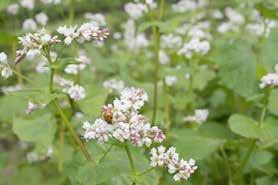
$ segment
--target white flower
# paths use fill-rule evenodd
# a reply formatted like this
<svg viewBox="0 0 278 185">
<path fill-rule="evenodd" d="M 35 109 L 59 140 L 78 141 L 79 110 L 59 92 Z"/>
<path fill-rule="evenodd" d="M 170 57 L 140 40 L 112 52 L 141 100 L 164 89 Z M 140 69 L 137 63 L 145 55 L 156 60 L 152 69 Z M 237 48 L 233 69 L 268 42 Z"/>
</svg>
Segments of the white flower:
<svg viewBox="0 0 278 185">
<path fill-rule="evenodd" d="M 202 41 L 201 42 L 199 38 L 194 38 L 189 41 L 189 42 L 184 44 L 184 45 L 178 52 L 179 55 L 183 55 L 188 58 L 191 58 L 194 54 L 198 54 L 203 55 L 207 54 L 210 49 L 210 43 L 207 41 L 206 40 Z"/>
<path fill-rule="evenodd" d="M 9 66 L 5 66 L 2 70 L 1 72 L 1 76 L 5 78 L 10 78 L 8 77 L 12 76 L 13 73 L 10 67 Z"/>
<path fill-rule="evenodd" d="M 3 94 L 8 94 L 14 92 L 20 91 L 22 89 L 20 85 L 18 83 L 17 85 L 9 86 L 2 86 L 1 88 L 1 92 L 5 93 Z"/>
<path fill-rule="evenodd" d="M 57 32 L 65 36 L 65 37 L 64 41 L 66 45 L 70 45 L 73 40 L 79 36 L 79 33 L 77 31 L 77 26 L 67 27 L 66 25 L 64 26 L 60 26 L 57 30 Z"/>
<path fill-rule="evenodd" d="M 160 64 L 168 64 L 170 62 L 170 58 L 169 57 L 166 53 L 165 51 L 161 50 L 159 52 L 159 60 Z"/>
<path fill-rule="evenodd" d="M 30 10 L 32 10 L 34 8 L 35 0 L 21 0 L 20 2 L 21 6 Z"/>
<path fill-rule="evenodd" d="M 157 148 L 152 148 L 151 152 L 150 162 L 151 160 L 150 165 L 154 167 L 167 167 L 170 174 L 174 174 L 173 178 L 175 181 L 186 180 L 196 171 L 197 167 L 195 164 L 195 160 L 191 159 L 188 161 L 183 160 L 185 159 L 179 159 L 179 155 L 174 147 L 170 147 L 166 152 L 166 148 L 162 146 L 161 146 Z"/>
<path fill-rule="evenodd" d="M 114 79 L 109 79 L 111 80 L 107 80 L 103 82 L 103 86 L 104 88 L 109 90 L 110 92 L 117 91 L 115 92 L 120 92 L 124 89 L 125 85 L 123 81 Z"/>
<path fill-rule="evenodd" d="M 75 74 L 75 75 L 79 73 L 79 65 L 77 64 L 69 64 L 69 66 L 68 64 L 64 70 L 66 73 L 71 74 Z"/>
<path fill-rule="evenodd" d="M 213 18 L 218 19 L 222 19 L 224 17 L 221 11 L 216 9 L 217 10 L 213 10 L 212 15 Z"/>
<path fill-rule="evenodd" d="M 103 120 L 101 119 L 97 119 L 92 125 L 88 122 L 87 121 L 83 123 L 83 128 L 85 131 L 83 135 L 83 136 L 86 140 L 90 140 L 92 139 L 96 140 L 100 143 L 104 143 L 108 141 L 109 137 L 109 130 L 111 129 L 109 125 Z"/>
<path fill-rule="evenodd" d="M 7 6 L 7 13 L 11 15 L 16 15 L 18 13 L 19 5 L 17 4 L 11 4 Z"/>
<path fill-rule="evenodd" d="M 32 60 L 37 56 L 40 54 L 40 50 L 38 49 L 32 49 L 28 50 L 28 52 L 26 53 L 26 57 L 28 60 Z"/>
<path fill-rule="evenodd" d="M 82 86 L 76 85 L 72 86 L 67 90 L 68 95 L 69 93 L 70 98 L 71 98 L 76 101 L 84 99 L 86 95 L 85 90 Z"/>
<path fill-rule="evenodd" d="M 125 10 L 132 19 L 137 19 L 142 16 L 142 15 L 148 11 L 147 6 L 143 4 L 139 3 L 129 3 L 125 4 L 124 8 Z"/>
<path fill-rule="evenodd" d="M 45 26 L 47 24 L 48 20 L 48 16 L 43 12 L 40 13 L 36 15 L 35 16 L 36 21 L 43 26 Z"/>
<path fill-rule="evenodd" d="M 267 74 L 261 78 L 260 88 L 262 88 L 262 89 L 268 86 L 277 86 L 278 84 L 278 74 L 276 73 L 269 73 Z"/>
<path fill-rule="evenodd" d="M 151 152 L 151 158 L 150 156 L 151 164 L 149 164 L 153 167 L 162 167 L 164 164 L 166 155 L 165 150 L 166 152 L 166 148 L 162 146 L 161 146 L 157 148 L 152 148 L 150 154 Z"/>
<path fill-rule="evenodd" d="M 225 10 L 225 14 L 229 19 L 232 23 L 239 24 L 239 25 L 244 24 L 245 20 L 243 16 L 235 10 L 229 7 L 228 6 Z"/>
<path fill-rule="evenodd" d="M 99 26 L 105 26 L 106 24 L 105 16 L 104 15 L 99 13 L 93 14 L 89 12 L 85 13 L 84 16 L 85 18 L 97 23 Z"/>
<path fill-rule="evenodd" d="M 26 110 L 26 113 L 29 114 L 31 113 L 38 108 L 38 105 L 34 103 L 31 101 L 29 101 L 28 104 L 28 106 Z"/>
<path fill-rule="evenodd" d="M 193 11 L 197 9 L 198 7 L 198 5 L 196 1 L 192 0 L 181 0 L 177 3 L 172 5 L 172 8 L 174 12 L 183 13 L 189 11 Z"/>
<path fill-rule="evenodd" d="M 54 5 L 59 4 L 61 3 L 61 0 L 39 0 L 44 4 L 56 4 Z"/>
<path fill-rule="evenodd" d="M 119 122 L 121 123 L 117 123 L 115 130 L 113 132 L 113 137 L 120 141 L 120 142 L 124 142 L 124 141 L 129 139 L 130 138 L 130 134 L 129 125 L 127 123 Z"/>
<path fill-rule="evenodd" d="M 7 64 L 7 57 L 6 53 L 2 52 L 0 54 L 0 63 Z"/>
<path fill-rule="evenodd" d="M 51 70 L 50 69 L 47 65 L 48 65 L 48 62 L 43 60 L 39 62 L 38 63 L 36 67 L 36 71 L 39 73 L 47 73 Z"/>
<path fill-rule="evenodd" d="M 179 36 L 173 34 L 169 34 L 167 35 L 162 35 L 161 38 L 161 47 L 164 48 L 175 49 L 181 47 L 182 43 L 182 38 Z"/>
<path fill-rule="evenodd" d="M 165 82 L 167 86 L 172 86 L 177 83 L 178 80 L 176 76 L 166 76 L 165 78 Z"/>
<path fill-rule="evenodd" d="M 184 121 L 187 122 L 194 122 L 200 124 L 206 121 L 208 117 L 209 113 L 210 112 L 206 109 L 196 109 L 195 112 L 196 113 L 192 116 L 188 116 L 184 118 Z"/>
<path fill-rule="evenodd" d="M 23 27 L 22 25 L 23 30 L 29 31 L 33 31 L 37 29 L 37 25 L 35 21 L 31 18 L 28 19 L 26 19 L 23 23 Z"/>
</svg>

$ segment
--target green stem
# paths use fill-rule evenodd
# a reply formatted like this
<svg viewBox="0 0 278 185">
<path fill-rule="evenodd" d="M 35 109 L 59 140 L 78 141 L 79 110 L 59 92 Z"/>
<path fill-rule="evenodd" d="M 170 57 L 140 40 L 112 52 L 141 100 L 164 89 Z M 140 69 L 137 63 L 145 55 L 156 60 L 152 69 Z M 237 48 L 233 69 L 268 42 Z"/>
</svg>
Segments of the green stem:
<svg viewBox="0 0 278 185">
<path fill-rule="evenodd" d="M 154 125 L 156 120 L 157 108 L 158 90 L 159 72 L 160 65 L 159 62 L 160 41 L 160 32 L 159 27 L 155 26 L 152 29 L 154 39 L 154 43 L 155 63 L 155 70 L 153 86 L 153 108 L 152 121 L 152 125 Z M 162 0 L 160 2 L 160 8 L 158 20 L 159 21 L 162 19 L 164 11 L 164 6 L 165 2 L 166 1 Z M 151 13 L 151 18 L 154 19 L 152 12 Z"/>
<path fill-rule="evenodd" d="M 18 76 L 19 76 L 23 79 L 32 84 L 34 84 L 34 82 L 30 79 L 27 77 L 23 75 L 19 72 L 11 67 L 10 68 L 13 72 L 14 73 Z"/>
<path fill-rule="evenodd" d="M 79 137 L 78 136 L 71 124 L 62 110 L 55 100 L 54 99 L 54 103 L 58 110 L 60 115 L 64 122 L 66 127 L 68 128 L 70 132 L 76 143 L 77 143 L 81 150 L 83 154 L 87 161 L 91 161 L 91 158 L 89 153 L 86 148 L 86 147 Z"/>
<path fill-rule="evenodd" d="M 132 173 L 132 185 L 136 185 L 136 181 L 135 177 L 136 175 L 136 171 L 133 159 L 129 148 L 128 145 L 125 145 L 124 147 L 125 149 L 129 160 L 130 166 Z"/>
<path fill-rule="evenodd" d="M 232 174 L 231 176 L 231 170 L 229 164 L 228 158 L 225 151 L 224 146 L 221 146 L 220 149 L 220 151 L 223 157 L 226 168 L 228 172 L 228 179 L 229 185 L 230 185 L 234 184 L 232 182 L 232 177 L 231 179 Z"/>
<path fill-rule="evenodd" d="M 240 177 L 242 174 L 245 168 L 248 163 L 252 153 L 255 148 L 256 144 L 256 140 L 254 138 L 251 142 L 248 150 L 239 168 L 238 168 L 236 177 Z"/>
<path fill-rule="evenodd" d="M 59 150 L 60 149 L 59 153 L 60 157 L 59 155 L 58 171 L 61 172 L 63 171 L 63 166 L 64 152 L 63 154 L 64 148 L 64 131 L 65 125 L 63 121 L 61 121 L 60 129 L 59 142 L 60 146 Z"/>
<path fill-rule="evenodd" d="M 104 152 L 103 156 L 99 159 L 99 163 L 100 163 L 104 160 L 107 155 L 111 150 L 113 147 L 113 145 L 110 145 L 108 149 Z"/>
<path fill-rule="evenodd" d="M 150 172 L 156 168 L 153 167 L 145 171 L 138 174 L 136 175 L 138 176 L 142 176 Z"/>
<path fill-rule="evenodd" d="M 55 71 L 56 70 L 51 67 L 50 75 L 49 88 L 49 92 L 52 93 L 53 91 L 53 83 Z"/>
</svg>

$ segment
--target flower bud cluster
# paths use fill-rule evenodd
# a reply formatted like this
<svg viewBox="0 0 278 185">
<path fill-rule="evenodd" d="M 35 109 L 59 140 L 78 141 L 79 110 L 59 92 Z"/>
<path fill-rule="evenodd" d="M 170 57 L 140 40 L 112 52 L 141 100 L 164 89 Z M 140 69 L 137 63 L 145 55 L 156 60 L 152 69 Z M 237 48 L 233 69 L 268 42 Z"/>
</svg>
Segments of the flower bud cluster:
<svg viewBox="0 0 278 185">
<path fill-rule="evenodd" d="M 151 166 L 156 167 L 167 167 L 168 171 L 170 174 L 174 174 L 173 178 L 175 181 L 186 180 L 196 171 L 197 167 L 195 164 L 195 160 L 191 159 L 188 161 L 183 160 L 185 159 L 180 159 L 178 153 L 176 153 L 176 149 L 174 147 L 170 147 L 166 152 L 166 148 L 162 146 L 160 146 L 156 148 L 152 148 L 151 153 L 150 151 L 151 156 L 150 158 L 151 162 Z"/>
<path fill-rule="evenodd" d="M 94 139 L 102 143 L 107 142 L 110 137 L 115 139 L 120 142 L 130 141 L 134 146 L 140 147 L 145 146 L 150 146 L 153 142 L 160 143 L 165 139 L 164 133 L 156 126 L 151 127 L 150 123 L 148 123 L 143 115 L 139 114 L 139 110 L 143 107 L 144 103 L 148 100 L 148 96 L 144 90 L 135 88 L 126 88 L 121 92 L 120 99 L 115 99 L 113 103 L 103 107 L 103 119 L 97 119 L 93 125 L 87 122 L 84 123 L 83 128 L 85 129 L 84 138 L 87 140 Z"/>
<path fill-rule="evenodd" d="M 265 75 L 261 78 L 260 88 L 262 89 L 269 86 L 277 86 L 278 84 L 278 64 L 276 64 L 275 69 L 275 73 L 269 73 Z"/>
<path fill-rule="evenodd" d="M 10 78 L 8 77 L 12 76 L 12 71 L 8 63 L 8 58 L 6 54 L 7 53 L 1 52 L 0 55 L 0 66 L 1 76 L 5 78 Z"/>
</svg>

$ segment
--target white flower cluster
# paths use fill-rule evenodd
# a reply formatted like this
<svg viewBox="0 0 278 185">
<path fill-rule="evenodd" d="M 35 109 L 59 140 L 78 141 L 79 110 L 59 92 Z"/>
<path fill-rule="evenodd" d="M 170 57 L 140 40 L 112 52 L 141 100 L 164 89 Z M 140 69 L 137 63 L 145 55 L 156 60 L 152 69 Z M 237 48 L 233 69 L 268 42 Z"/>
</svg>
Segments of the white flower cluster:
<svg viewBox="0 0 278 185">
<path fill-rule="evenodd" d="M 1 88 L 1 92 L 5 94 L 10 94 L 8 93 L 16 92 L 22 90 L 22 87 L 18 84 L 10 86 L 2 86 Z"/>
<path fill-rule="evenodd" d="M 124 142 L 128 140 L 135 146 L 139 147 L 146 146 L 150 146 L 154 142 L 158 143 L 162 142 L 166 138 L 162 131 L 156 126 L 151 127 L 150 123 L 147 123 L 145 117 L 137 112 L 144 106 L 144 103 L 149 99 L 145 91 L 141 89 L 133 88 L 126 88 L 121 92 L 120 99 L 115 99 L 113 103 L 103 107 L 103 115 L 104 119 L 97 119 L 93 125 L 87 122 L 84 123 L 83 127 L 85 130 L 83 137 L 87 140 L 94 139 L 101 143 L 107 142 L 109 140 L 110 136 L 120 142 Z"/>
<path fill-rule="evenodd" d="M 0 64 L 1 76 L 5 78 L 10 78 L 8 77 L 12 76 L 13 73 L 8 63 L 8 61 L 6 53 L 2 52 L 0 54 Z"/>
<path fill-rule="evenodd" d="M 136 29 L 134 20 L 130 19 L 125 23 L 124 28 L 125 32 L 124 33 L 124 40 L 125 44 L 129 50 L 133 51 L 137 51 L 141 48 L 143 48 L 149 46 L 150 44 L 149 39 L 148 41 L 144 33 L 136 34 Z"/>
<path fill-rule="evenodd" d="M 73 40 L 77 39 L 80 42 L 89 41 L 93 40 L 96 41 L 101 42 L 108 37 L 109 33 L 107 29 L 106 28 L 102 29 L 100 28 L 98 23 L 91 21 L 93 22 L 88 22 L 81 25 L 80 27 L 76 26 L 69 27 L 67 26 L 62 26 L 57 29 L 57 32 L 65 36 L 64 42 L 66 45 L 70 45 L 71 44 Z"/>
<path fill-rule="evenodd" d="M 18 38 L 19 39 L 19 43 L 23 46 L 23 49 L 17 51 L 17 54 L 15 62 L 17 63 L 18 62 L 26 55 L 34 55 L 34 53 L 40 53 L 44 46 L 56 44 L 61 42 L 58 38 L 58 36 L 52 36 L 44 29 L 42 29 L 34 33 L 29 33 L 23 36 Z"/>
<path fill-rule="evenodd" d="M 183 13 L 189 11 L 193 11 L 197 9 L 198 8 L 204 7 L 206 4 L 207 3 L 203 0 L 196 1 L 194 0 L 181 0 L 175 4 L 172 5 L 172 7 L 173 11 L 179 13 Z"/>
<path fill-rule="evenodd" d="M 48 22 L 48 16 L 43 12 L 41 12 L 35 15 L 35 20 L 32 18 L 25 19 L 24 23 L 23 21 L 22 29 L 26 31 L 35 31 L 37 28 L 37 23 L 41 25 L 42 26 L 46 26 Z"/>
<path fill-rule="evenodd" d="M 195 112 L 195 114 L 190 116 L 185 117 L 184 120 L 186 122 L 192 122 L 200 124 L 206 121 L 208 117 L 209 113 L 210 112 L 206 109 L 196 109 Z"/>
<path fill-rule="evenodd" d="M 43 108 L 47 105 L 45 104 L 41 104 L 35 103 L 31 101 L 28 101 L 28 106 L 25 112 L 27 113 L 25 114 L 30 114 L 37 109 L 42 108 Z"/>
<path fill-rule="evenodd" d="M 110 79 L 103 82 L 103 87 L 108 90 L 109 90 L 110 94 L 111 93 L 114 91 L 115 91 L 119 93 L 125 88 L 125 85 L 123 81 L 121 80 L 114 79 Z"/>
<path fill-rule="evenodd" d="M 182 46 L 182 38 L 180 36 L 172 34 L 167 34 L 169 35 L 162 35 L 161 38 L 161 47 L 164 48 L 174 49 L 179 48 Z"/>
<path fill-rule="evenodd" d="M 223 23 L 219 25 L 217 29 L 219 33 L 223 34 L 230 31 L 238 31 L 240 27 L 241 26 L 245 23 L 245 19 L 243 15 L 240 14 L 240 13 L 233 9 L 229 7 L 228 6 L 225 10 L 225 15 L 228 19 L 228 21 L 224 22 Z"/>
<path fill-rule="evenodd" d="M 184 43 L 184 45 L 178 52 L 179 55 L 183 55 L 188 58 L 192 58 L 193 55 L 196 54 L 204 55 L 208 53 L 210 49 L 210 43 L 207 41 L 206 40 L 202 41 L 198 38 L 192 38 L 188 43 Z"/>
<path fill-rule="evenodd" d="M 166 152 L 166 148 L 162 146 L 160 146 L 156 148 L 152 148 L 150 160 L 151 160 L 151 166 L 156 167 L 167 167 L 170 174 L 174 174 L 173 178 L 175 181 L 186 180 L 196 171 L 197 167 L 195 164 L 195 160 L 191 159 L 188 161 L 183 160 L 185 159 L 180 159 L 178 153 L 176 153 L 176 149 L 174 147 L 170 147 Z"/>
<path fill-rule="evenodd" d="M 269 86 L 278 86 L 278 64 L 276 64 L 275 69 L 275 73 L 269 73 L 265 75 L 261 78 L 260 88 L 262 89 Z"/>
<path fill-rule="evenodd" d="M 52 157 L 53 155 L 53 148 L 50 146 L 44 154 L 37 154 L 39 153 L 32 151 L 34 152 L 31 152 L 27 153 L 26 158 L 27 158 L 27 162 L 30 163 L 32 163 L 46 160 Z"/>
<path fill-rule="evenodd" d="M 79 63 L 71 64 L 67 65 L 65 69 L 63 70 L 68 74 L 72 74 L 76 75 L 77 74 L 81 71 L 85 69 L 91 62 L 91 61 L 88 57 L 85 52 L 81 50 L 80 52 L 79 50 L 79 55 L 76 59 L 76 61 Z"/>
<path fill-rule="evenodd" d="M 176 84 L 178 80 L 179 79 L 175 76 L 165 76 L 165 84 L 168 86 L 172 86 Z"/>
<path fill-rule="evenodd" d="M 75 84 L 74 83 L 73 81 L 65 79 L 59 76 L 55 76 L 54 79 L 54 80 L 57 84 L 63 88 L 62 90 L 69 95 L 70 98 L 76 101 L 78 101 L 84 99 L 86 97 L 86 93 L 85 88 L 79 85 Z"/>
<path fill-rule="evenodd" d="M 85 18 L 93 22 L 95 22 L 99 25 L 101 26 L 105 26 L 106 24 L 106 20 L 104 15 L 100 13 L 93 14 L 89 12 L 88 12 L 84 14 L 84 18 Z"/>
<path fill-rule="evenodd" d="M 125 4 L 124 8 L 127 13 L 130 17 L 130 18 L 135 20 L 139 18 L 145 14 L 143 13 L 147 13 L 148 12 L 148 8 L 146 4 L 140 3 L 128 3 L 126 4 Z"/>
</svg>

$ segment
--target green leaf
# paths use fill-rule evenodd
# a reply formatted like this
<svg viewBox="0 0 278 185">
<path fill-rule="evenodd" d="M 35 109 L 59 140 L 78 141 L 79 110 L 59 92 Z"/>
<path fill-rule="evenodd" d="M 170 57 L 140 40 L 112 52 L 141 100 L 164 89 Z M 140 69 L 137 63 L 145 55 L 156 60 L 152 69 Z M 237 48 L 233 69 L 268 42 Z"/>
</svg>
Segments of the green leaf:
<svg viewBox="0 0 278 185">
<path fill-rule="evenodd" d="M 260 128 L 259 127 L 257 122 L 252 119 L 242 115 L 236 114 L 235 114 L 231 116 L 228 121 L 230 129 L 235 133 L 241 136 L 248 138 L 260 138 L 264 137 L 264 130 Z"/>
<path fill-rule="evenodd" d="M 56 125 L 55 120 L 51 114 L 49 113 L 45 113 L 41 114 L 35 114 L 34 116 L 22 117 L 14 117 L 13 122 L 13 130 L 16 135 L 20 138 L 20 140 L 28 142 L 33 142 L 43 147 L 48 147 L 52 144 L 57 126 Z"/>
<path fill-rule="evenodd" d="M 278 115 L 278 90 L 276 89 L 274 90 L 273 90 L 269 98 L 268 109 L 270 113 L 271 111 L 271 113 L 276 115 L 277 117 Z"/>
<path fill-rule="evenodd" d="M 277 64 L 278 62 L 278 53 L 276 52 L 272 52 L 278 50 L 278 28 L 274 29 L 266 40 L 262 48 L 262 62 L 265 66 L 269 72 L 273 72 L 275 64 Z"/>
<path fill-rule="evenodd" d="M 177 130 L 177 129 L 172 133 L 175 133 L 175 137 L 173 143 L 174 146 L 176 147 L 182 158 L 186 159 L 193 158 L 197 160 L 201 160 L 206 158 L 210 156 L 213 152 L 217 150 L 220 145 L 223 144 L 223 140 L 219 139 L 210 138 L 197 135 L 197 133 L 190 129 Z"/>
<path fill-rule="evenodd" d="M 236 93 L 246 98 L 255 94 L 258 89 L 258 85 L 256 79 L 256 58 L 254 53 L 253 53 L 251 45 L 247 41 L 243 40 L 225 40 L 223 43 L 223 41 L 218 44 L 215 50 L 215 58 L 216 62 L 219 66 L 219 75 L 221 84 L 227 87 L 232 90 Z"/>
</svg>

